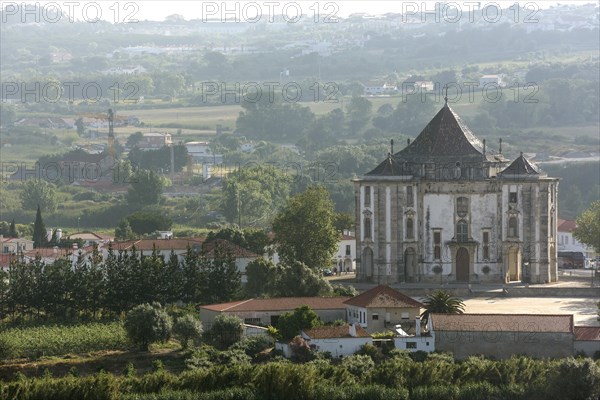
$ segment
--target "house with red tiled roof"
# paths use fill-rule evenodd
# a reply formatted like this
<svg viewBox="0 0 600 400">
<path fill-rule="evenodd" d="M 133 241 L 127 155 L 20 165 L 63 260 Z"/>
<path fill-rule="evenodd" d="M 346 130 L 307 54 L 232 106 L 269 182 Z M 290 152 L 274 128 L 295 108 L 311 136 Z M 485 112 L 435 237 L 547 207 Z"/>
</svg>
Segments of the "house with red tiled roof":
<svg viewBox="0 0 600 400">
<path fill-rule="evenodd" d="M 25 252 L 33 249 L 33 241 L 28 239 L 22 238 L 6 238 L 0 234 L 0 253 L 5 254 L 13 254 Z"/>
<path fill-rule="evenodd" d="M 308 343 L 311 348 L 315 351 L 322 352 L 329 352 L 334 358 L 338 358 L 355 354 L 360 348 L 366 344 L 373 344 L 372 336 L 358 324 L 353 325 L 331 326 L 321 326 L 310 329 L 302 330 L 300 334 Z"/>
<path fill-rule="evenodd" d="M 102 248 L 103 257 L 107 256 L 109 249 L 112 249 L 116 254 L 120 251 L 130 251 L 134 249 L 144 255 L 150 255 L 154 249 L 167 260 L 172 252 L 177 256 L 179 260 L 183 259 L 189 248 L 197 252 L 201 251 L 204 240 L 203 238 L 175 238 L 173 239 L 143 239 L 118 242 L 114 242 Z"/>
<path fill-rule="evenodd" d="M 430 329 L 435 338 L 435 350 L 452 352 L 455 358 L 460 359 L 475 355 L 480 355 L 500 359 L 509 357 L 515 354 L 522 354 L 537 358 L 557 358 L 574 356 L 574 332 L 573 315 L 565 314 L 430 314 L 431 325 Z"/>
<path fill-rule="evenodd" d="M 381 332 L 387 330 L 394 330 L 397 325 L 401 325 L 402 329 L 407 332 L 416 330 L 415 324 L 416 318 L 420 316 L 423 304 L 404 294 L 386 285 L 379 285 L 350 299 L 345 302 L 347 309 L 347 321 L 351 323 L 357 323 L 371 333 L 376 332 Z"/>
<path fill-rule="evenodd" d="M 267 325 L 277 326 L 279 317 L 286 312 L 290 312 L 299 307 L 305 305 L 313 309 L 323 322 L 332 322 L 340 319 L 345 321 L 346 309 L 345 301 L 351 298 L 348 297 L 287 297 L 283 298 L 251 299 L 225 303 L 200 306 L 200 318 L 205 327 L 210 327 L 216 316 L 222 314 L 234 315 L 240 318 L 247 324 L 268 326 Z"/>
</svg>

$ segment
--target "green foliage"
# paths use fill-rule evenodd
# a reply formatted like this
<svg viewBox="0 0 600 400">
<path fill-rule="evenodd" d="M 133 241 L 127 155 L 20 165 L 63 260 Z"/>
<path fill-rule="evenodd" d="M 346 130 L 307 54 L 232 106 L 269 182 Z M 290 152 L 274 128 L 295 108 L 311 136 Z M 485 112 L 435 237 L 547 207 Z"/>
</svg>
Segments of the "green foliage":
<svg viewBox="0 0 600 400">
<path fill-rule="evenodd" d="M 346 357 L 342 360 L 341 366 L 347 370 L 352 374 L 357 377 L 363 377 L 369 374 L 375 366 L 373 359 L 368 355 L 358 354 Z"/>
<path fill-rule="evenodd" d="M 34 244 L 33 244 L 35 248 L 44 247 L 47 242 L 47 234 L 44 222 L 43 221 L 41 213 L 40 207 L 38 204 L 34 225 L 33 238 Z"/>
<path fill-rule="evenodd" d="M 547 393 L 548 398 L 553 400 L 556 399 L 573 400 L 577 399 L 586 400 L 596 400 L 600 395 L 600 366 L 590 359 L 580 359 L 568 358 L 557 361 L 557 366 L 549 372 L 547 380 L 550 384 Z"/>
<path fill-rule="evenodd" d="M 290 177 L 278 168 L 268 166 L 251 164 L 247 167 L 240 168 L 228 174 L 223 187 L 222 213 L 230 223 L 236 223 L 241 226 L 267 226 L 284 203 L 290 191 Z"/>
<path fill-rule="evenodd" d="M 427 321 L 430 314 L 435 313 L 460 314 L 464 313 L 464 304 L 462 300 L 453 296 L 448 292 L 444 290 L 437 290 L 432 293 L 427 295 L 422 302 L 425 306 L 425 310 L 420 317 Z"/>
<path fill-rule="evenodd" d="M 110 323 L 91 323 L 75 325 L 54 325 L 31 327 L 10 328 L 0 332 L 0 352 L 6 351 L 6 358 L 15 357 L 27 357 L 32 358 L 42 356 L 52 356 L 70 353 L 83 353 L 104 350 L 126 349 L 130 344 L 122 323 L 118 322 Z"/>
<path fill-rule="evenodd" d="M 202 323 L 195 316 L 190 314 L 186 314 L 186 315 L 179 317 L 175 322 L 173 326 L 173 333 L 175 337 L 179 339 L 182 344 L 183 348 L 187 348 L 190 340 L 196 341 L 200 339 L 203 331 Z"/>
<path fill-rule="evenodd" d="M 163 310 L 159 303 L 151 305 L 146 303 L 137 306 L 128 312 L 124 326 L 132 343 L 138 345 L 141 350 L 147 351 L 151 343 L 158 342 L 165 342 L 171 337 L 172 321 L 168 314 Z"/>
<path fill-rule="evenodd" d="M 139 211 L 130 215 L 126 220 L 127 220 L 133 233 L 140 235 L 148 234 L 157 231 L 165 231 L 170 229 L 172 225 L 172 220 L 163 213 L 159 213 L 158 210 L 151 210 L 153 209 L 145 211 Z M 128 234 L 128 232 L 125 225 L 125 231 L 120 233 Z M 121 228 L 121 223 L 118 227 Z"/>
<path fill-rule="evenodd" d="M 302 400 L 307 399 L 314 390 L 319 380 L 319 378 L 314 367 L 306 365 L 302 365 L 282 363 L 269 363 L 257 370 L 252 382 L 256 390 L 257 395 L 264 400 L 277 400 L 281 399 L 298 400 Z"/>
<path fill-rule="evenodd" d="M 258 297 L 264 294 L 272 293 L 275 289 L 274 282 L 277 272 L 275 265 L 270 261 L 262 257 L 260 257 L 248 263 L 246 270 L 247 282 L 244 289 L 246 293 L 249 297 Z"/>
<path fill-rule="evenodd" d="M 257 254 L 260 255 L 264 254 L 266 248 L 269 244 L 269 239 L 264 230 L 253 228 L 249 228 L 241 229 L 236 226 L 221 229 L 215 232 L 211 230 L 206 237 L 206 241 L 209 242 L 214 239 L 223 239 L 240 246 Z"/>
<path fill-rule="evenodd" d="M 130 206 L 138 208 L 148 205 L 154 205 L 158 204 L 161 198 L 165 185 L 164 179 L 153 171 L 140 169 L 133 174 L 130 179 L 130 187 L 127 194 L 127 201 Z"/>
<path fill-rule="evenodd" d="M 115 230 L 115 239 L 123 241 L 124 240 L 128 240 L 132 238 L 133 238 L 134 234 L 128 219 L 127 218 L 123 218 L 119 223 L 116 229 Z"/>
<path fill-rule="evenodd" d="M 154 150 L 142 150 L 134 146 L 128 154 L 129 161 L 138 168 L 155 171 L 170 171 L 171 165 L 171 146 L 163 146 L 162 148 Z M 173 152 L 175 172 L 179 172 L 186 166 L 187 162 L 188 152 L 186 146 L 182 144 L 177 144 L 173 146 Z"/>
<path fill-rule="evenodd" d="M 576 219 L 577 227 L 573 233 L 573 235 L 577 240 L 594 248 L 598 252 L 600 253 L 600 199 L 591 204 L 591 206 Z"/>
<path fill-rule="evenodd" d="M 205 334 L 208 340 L 220 349 L 224 349 L 228 348 L 242 339 L 243 331 L 242 320 L 235 315 L 221 314 L 216 316 L 210 329 Z"/>
<path fill-rule="evenodd" d="M 274 341 L 272 337 L 265 335 L 257 335 L 251 336 L 244 337 L 241 341 L 234 344 L 230 349 L 238 349 L 244 351 L 249 357 L 254 358 L 260 353 L 265 350 L 274 347 Z"/>
<path fill-rule="evenodd" d="M 308 306 L 304 305 L 297 308 L 292 312 L 283 313 L 279 318 L 277 327 L 283 338 L 289 340 L 299 334 L 300 330 L 313 328 L 322 324 L 318 315 Z"/>
<path fill-rule="evenodd" d="M 352 285 L 348 285 L 348 286 L 340 284 L 334 284 L 332 285 L 333 293 L 336 296 L 346 296 L 353 297 L 358 295 L 359 293 Z"/>
<path fill-rule="evenodd" d="M 284 263 L 301 262 L 314 269 L 319 269 L 328 266 L 337 246 L 338 240 L 338 233 L 333 225 L 334 219 L 334 213 L 333 204 L 326 189 L 318 186 L 309 187 L 306 191 L 291 198 L 285 208 L 278 214 L 273 223 L 273 228 L 278 252 Z"/>
<path fill-rule="evenodd" d="M 23 208 L 26 210 L 35 210 L 38 206 L 45 211 L 54 212 L 58 204 L 55 185 L 42 179 L 32 179 L 26 181 L 23 186 L 20 196 Z"/>
</svg>

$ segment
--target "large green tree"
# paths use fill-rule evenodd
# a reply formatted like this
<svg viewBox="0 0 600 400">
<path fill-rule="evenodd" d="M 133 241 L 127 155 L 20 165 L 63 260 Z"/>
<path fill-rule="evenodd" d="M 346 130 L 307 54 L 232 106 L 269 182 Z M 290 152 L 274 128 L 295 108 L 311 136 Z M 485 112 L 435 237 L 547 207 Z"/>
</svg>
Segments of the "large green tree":
<svg viewBox="0 0 600 400">
<path fill-rule="evenodd" d="M 273 223 L 273 229 L 278 252 L 281 259 L 288 264 L 298 261 L 314 269 L 324 268 L 329 265 L 336 249 L 338 241 L 338 233 L 334 227 L 335 216 L 333 204 L 326 189 L 320 186 L 311 186 L 306 191 L 291 198 L 286 206 L 276 217 Z"/>
<path fill-rule="evenodd" d="M 579 241 L 594 248 L 596 252 L 600 252 L 600 199 L 592 203 L 589 208 L 582 213 L 576 220 L 577 227 L 573 233 L 574 237 Z"/>
<path fill-rule="evenodd" d="M 51 212 L 55 210 L 58 204 L 56 194 L 55 185 L 44 180 L 40 179 L 34 179 L 26 181 L 20 194 L 21 201 L 24 209 L 29 210 L 35 210 L 38 206 L 45 211 L 49 211 Z"/>
<path fill-rule="evenodd" d="M 241 226 L 267 226 L 271 221 L 280 206 L 285 200 L 289 194 L 290 186 L 290 178 L 279 169 L 274 167 L 256 165 L 241 168 L 229 174 L 226 179 L 223 188 L 223 194 L 222 211 L 229 222 L 236 223 Z"/>
<path fill-rule="evenodd" d="M 165 184 L 164 179 L 153 171 L 140 169 L 133 174 L 130 179 L 131 185 L 127 194 L 127 202 L 132 206 L 136 208 L 147 205 L 155 205 L 159 203 Z"/>
<path fill-rule="evenodd" d="M 304 305 L 297 308 L 292 312 L 288 312 L 281 315 L 277 323 L 277 327 L 283 338 L 289 340 L 298 335 L 300 330 L 312 328 L 321 325 L 320 317 L 307 305 Z"/>
<path fill-rule="evenodd" d="M 158 342 L 164 342 L 170 338 L 172 327 L 172 319 L 162 308 L 159 303 L 153 304 L 142 304 L 137 306 L 128 312 L 124 325 L 129 337 L 134 344 L 138 345 L 141 350 L 147 351 L 151 343 Z"/>
</svg>

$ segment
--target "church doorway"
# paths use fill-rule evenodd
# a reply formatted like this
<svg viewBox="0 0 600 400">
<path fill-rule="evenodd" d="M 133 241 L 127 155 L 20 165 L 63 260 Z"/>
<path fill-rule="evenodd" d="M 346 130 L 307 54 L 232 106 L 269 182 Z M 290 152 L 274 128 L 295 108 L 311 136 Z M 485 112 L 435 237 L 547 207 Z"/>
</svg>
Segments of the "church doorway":
<svg viewBox="0 0 600 400">
<path fill-rule="evenodd" d="M 364 271 L 366 279 L 367 278 L 372 278 L 373 274 L 373 250 L 368 247 L 364 249 L 363 254 Z"/>
<path fill-rule="evenodd" d="M 508 281 L 518 281 L 521 279 L 520 274 L 521 270 L 520 259 L 520 252 L 519 248 L 513 247 L 509 249 L 508 256 Z"/>
<path fill-rule="evenodd" d="M 405 274 L 407 282 L 412 282 L 416 281 L 415 276 L 416 278 L 416 256 L 415 251 L 411 246 L 405 250 L 404 256 L 405 266 Z"/>
<path fill-rule="evenodd" d="M 456 282 L 468 282 L 469 280 L 470 265 L 469 264 L 469 254 L 468 250 L 464 247 L 460 247 L 456 254 Z"/>
</svg>

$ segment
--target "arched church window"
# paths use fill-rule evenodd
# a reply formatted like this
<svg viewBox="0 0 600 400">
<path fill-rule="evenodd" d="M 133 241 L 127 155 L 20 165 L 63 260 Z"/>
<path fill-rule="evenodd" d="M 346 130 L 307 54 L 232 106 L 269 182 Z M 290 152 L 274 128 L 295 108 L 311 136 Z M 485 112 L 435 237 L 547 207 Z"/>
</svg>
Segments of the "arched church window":
<svg viewBox="0 0 600 400">
<path fill-rule="evenodd" d="M 468 225 L 466 221 L 464 220 L 459 220 L 456 225 L 456 238 L 458 242 L 467 242 L 468 240 Z"/>
</svg>

